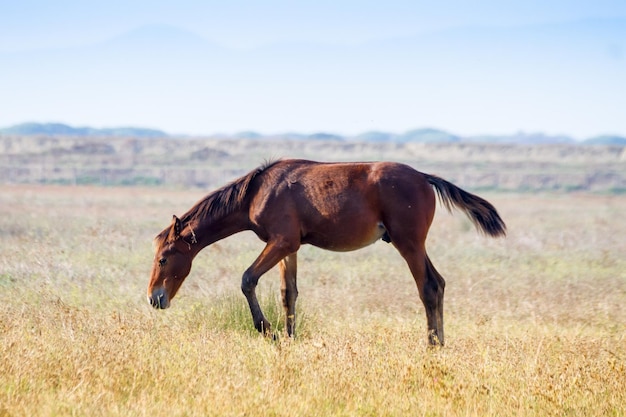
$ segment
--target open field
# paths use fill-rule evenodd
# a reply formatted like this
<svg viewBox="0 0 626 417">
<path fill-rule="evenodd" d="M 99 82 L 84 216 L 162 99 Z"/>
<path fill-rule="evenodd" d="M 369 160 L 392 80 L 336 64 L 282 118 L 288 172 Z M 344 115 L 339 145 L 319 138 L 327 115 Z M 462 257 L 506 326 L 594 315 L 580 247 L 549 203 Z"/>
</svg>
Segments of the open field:
<svg viewBox="0 0 626 417">
<path fill-rule="evenodd" d="M 486 193 L 509 226 L 508 238 L 495 240 L 479 236 L 460 212 L 451 217 L 440 206 L 427 244 L 432 261 L 446 279 L 446 348 L 427 350 L 425 315 L 407 268 L 391 246 L 381 241 L 358 252 L 338 254 L 303 246 L 299 261 L 298 339 L 272 342 L 254 332 L 244 297 L 239 293 L 240 275 L 263 246 L 252 234 L 242 233 L 211 246 L 197 257 L 192 272 L 168 311 L 152 311 L 145 299 L 154 235 L 206 193 L 200 189 L 85 187 L 22 185 L 0 185 L 0 290 L 0 416 L 46 416 L 377 415 L 469 416 L 626 415 L 626 228 L 624 195 Z M 272 270 L 260 282 L 261 303 L 280 322 L 278 273 Z"/>
<path fill-rule="evenodd" d="M 161 139 L 12 136 L 0 136 L 0 184 L 22 184 L 147 185 L 190 186 L 212 188 L 243 174 L 267 158 L 292 157 L 332 161 L 389 160 L 407 163 L 422 171 L 440 175 L 465 188 L 488 190 L 526 191 L 586 191 L 606 193 L 626 193 L 626 146 L 586 146 L 573 144 L 547 145 L 484 144 L 478 143 L 419 143 L 277 140 L 241 140 L 210 138 L 181 139 L 165 138 Z"/>
</svg>

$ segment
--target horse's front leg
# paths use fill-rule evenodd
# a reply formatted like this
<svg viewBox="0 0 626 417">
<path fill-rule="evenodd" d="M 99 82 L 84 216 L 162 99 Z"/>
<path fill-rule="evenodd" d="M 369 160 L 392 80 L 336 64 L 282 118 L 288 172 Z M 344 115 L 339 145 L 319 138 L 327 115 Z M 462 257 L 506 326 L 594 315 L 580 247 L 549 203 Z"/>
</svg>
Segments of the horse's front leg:
<svg viewBox="0 0 626 417">
<path fill-rule="evenodd" d="M 258 331 L 267 335 L 271 335 L 271 324 L 265 317 L 260 307 L 256 294 L 256 288 L 259 278 L 266 272 L 273 267 L 282 259 L 296 252 L 299 247 L 299 241 L 294 241 L 280 237 L 269 241 L 262 252 L 248 269 L 243 273 L 241 288 L 248 302 L 252 316 L 254 325 Z"/>
<path fill-rule="evenodd" d="M 294 253 L 281 260 L 279 264 L 281 279 L 281 295 L 286 318 L 286 330 L 289 337 L 295 337 L 296 313 L 295 305 L 298 294 L 296 276 L 297 278 L 297 253 Z"/>
</svg>

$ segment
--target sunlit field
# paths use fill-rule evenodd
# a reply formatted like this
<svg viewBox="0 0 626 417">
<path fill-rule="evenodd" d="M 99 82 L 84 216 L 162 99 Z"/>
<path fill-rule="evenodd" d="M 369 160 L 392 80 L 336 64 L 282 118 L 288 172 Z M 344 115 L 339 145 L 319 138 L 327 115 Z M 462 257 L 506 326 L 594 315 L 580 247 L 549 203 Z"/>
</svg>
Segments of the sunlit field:
<svg viewBox="0 0 626 417">
<path fill-rule="evenodd" d="M 254 330 L 245 298 L 239 291 L 241 274 L 264 246 L 252 233 L 242 233 L 208 247 L 196 258 L 193 269 L 169 310 L 157 311 L 148 306 L 145 295 L 153 254 L 152 239 L 177 214 L 181 214 L 209 190 L 194 189 L 0 185 L 0 416 L 209 416 L 248 415 L 271 416 L 353 415 L 470 416 L 626 416 L 626 195 L 481 193 L 498 208 L 509 229 L 506 239 L 492 239 L 479 235 L 462 213 L 448 214 L 440 205 L 427 242 L 430 259 L 447 280 L 445 304 L 446 347 L 432 350 L 427 347 L 425 315 L 409 270 L 392 246 L 381 241 L 358 252 L 333 253 L 306 246 L 300 250 L 297 338 L 292 341 L 281 334 L 282 311 L 277 270 L 270 271 L 258 284 L 262 307 L 280 334 L 277 342 L 261 336 Z"/>
</svg>

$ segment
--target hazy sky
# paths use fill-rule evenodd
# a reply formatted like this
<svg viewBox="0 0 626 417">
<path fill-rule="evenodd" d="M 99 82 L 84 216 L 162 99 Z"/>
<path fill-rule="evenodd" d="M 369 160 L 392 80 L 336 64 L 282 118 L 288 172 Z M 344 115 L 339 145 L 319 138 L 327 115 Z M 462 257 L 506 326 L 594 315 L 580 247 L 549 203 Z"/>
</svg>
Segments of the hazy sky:
<svg viewBox="0 0 626 417">
<path fill-rule="evenodd" d="M 427 31 L 473 26 L 510 26 L 530 24 L 560 22 L 597 17 L 626 17 L 626 2 L 619 0 L 536 0 L 514 1 L 499 0 L 415 1 L 343 1 L 339 0 L 293 1 L 202 1 L 198 0 L 164 1 L 109 0 L 105 2 L 28 0 L 13 1 L 1 0 L 0 17 L 1 48 L 5 50 L 82 44 L 105 39 L 146 24 L 167 24 L 189 30 L 224 46 L 252 46 L 282 41 L 306 41 L 336 43 L 349 43 L 414 34 Z"/>
<path fill-rule="evenodd" d="M 598 29 L 597 25 L 573 26 L 575 43 L 551 33 L 549 28 L 601 19 L 626 19 L 626 1 L 527 0 L 523 1 L 227 1 L 62 1 L 0 0 L 0 127 L 27 121 L 54 122 L 101 127 L 134 125 L 164 129 L 169 132 L 195 134 L 257 130 L 264 133 L 322 131 L 352 134 L 374 129 L 401 132 L 412 128 L 435 127 L 461 134 L 512 133 L 521 130 L 571 135 L 580 138 L 607 133 L 626 135 L 626 39 L 619 38 L 624 31 Z M 195 35 L 205 48 L 179 54 L 179 43 L 158 59 L 134 62 L 132 48 L 105 53 L 97 48 L 128 41 L 128 33 L 144 28 L 143 36 L 169 37 L 186 32 L 188 42 Z M 498 51 L 498 32 L 507 36 L 506 51 Z M 201 58 L 207 48 L 216 48 L 210 58 Z M 528 41 L 533 26 L 541 36 Z M 175 65 L 157 63 L 177 59 Z M 420 44 L 407 46 L 407 39 Z"/>
</svg>

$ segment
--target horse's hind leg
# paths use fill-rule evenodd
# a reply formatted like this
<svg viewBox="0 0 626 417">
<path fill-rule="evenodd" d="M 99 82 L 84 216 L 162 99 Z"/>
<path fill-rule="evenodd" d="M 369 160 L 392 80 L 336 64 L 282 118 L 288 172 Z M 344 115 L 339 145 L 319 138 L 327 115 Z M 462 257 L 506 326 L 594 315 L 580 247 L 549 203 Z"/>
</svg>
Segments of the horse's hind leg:
<svg viewBox="0 0 626 417">
<path fill-rule="evenodd" d="M 286 329 L 288 336 L 295 336 L 296 313 L 295 306 L 298 294 L 296 278 L 297 276 L 297 254 L 293 253 L 280 261 L 279 266 L 281 278 L 281 295 L 286 318 Z"/>
<path fill-rule="evenodd" d="M 400 247 L 396 241 L 396 246 L 406 261 L 410 269 L 418 288 L 420 298 L 425 308 L 427 318 L 428 334 L 429 344 L 435 346 L 439 345 L 444 346 L 443 303 L 445 284 L 443 277 L 437 272 L 423 249 Z"/>
<path fill-rule="evenodd" d="M 427 281 L 426 288 L 431 288 L 430 293 L 436 293 L 436 295 L 431 295 L 432 298 L 436 299 L 435 317 L 436 325 L 436 333 L 432 334 L 429 327 L 429 340 L 431 344 L 436 345 L 438 341 L 443 347 L 444 343 L 444 332 L 443 307 L 445 284 L 445 280 L 434 267 L 427 254 L 425 257 Z M 432 340 L 433 337 L 437 339 Z"/>
</svg>

